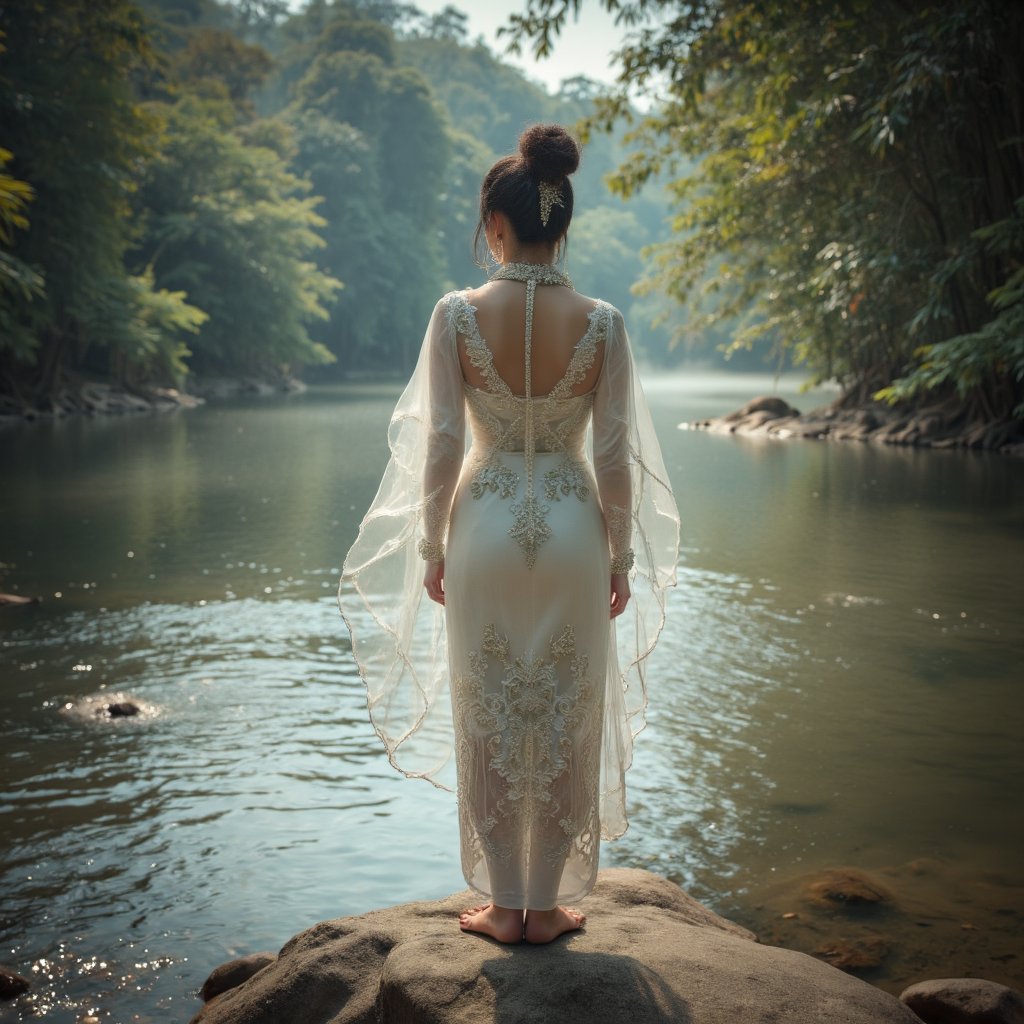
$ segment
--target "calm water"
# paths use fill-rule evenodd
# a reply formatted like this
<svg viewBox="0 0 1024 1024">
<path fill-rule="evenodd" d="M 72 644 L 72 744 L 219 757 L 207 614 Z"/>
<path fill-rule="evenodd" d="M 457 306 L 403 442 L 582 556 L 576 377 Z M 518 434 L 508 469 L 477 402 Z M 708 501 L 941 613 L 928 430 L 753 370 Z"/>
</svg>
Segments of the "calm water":
<svg viewBox="0 0 1024 1024">
<path fill-rule="evenodd" d="M 211 967 L 235 954 L 274 948 L 317 920 L 460 890 L 454 798 L 388 769 L 370 728 L 334 597 L 340 563 L 384 468 L 386 424 L 398 386 L 357 386 L 206 407 L 178 414 L 37 425 L 0 432 L 0 589 L 42 595 L 39 606 L 0 609 L 3 799 L 0 810 L 0 961 L 37 979 L 32 1000 L 0 1008 L 0 1020 L 76 1021 L 90 1010 L 111 1021 L 186 1021 L 197 1006 L 193 993 Z M 653 383 L 649 393 L 682 513 L 684 548 L 667 631 L 651 665 L 652 708 L 630 778 L 632 828 L 602 852 L 604 865 L 647 865 L 769 939 L 812 951 L 830 923 L 806 912 L 799 895 L 802 875 L 824 868 L 850 865 L 876 874 L 897 894 L 898 913 L 832 927 L 885 932 L 891 954 L 870 980 L 894 989 L 920 977 L 974 973 L 1019 985 L 1024 981 L 1024 898 L 1019 871 L 1024 843 L 1024 635 L 1024 465 L 997 455 L 732 438 L 676 429 L 679 422 L 726 411 L 772 386 L 766 379 L 701 376 Z M 144 720 L 93 721 L 86 700 L 128 694 L 150 709 Z"/>
</svg>

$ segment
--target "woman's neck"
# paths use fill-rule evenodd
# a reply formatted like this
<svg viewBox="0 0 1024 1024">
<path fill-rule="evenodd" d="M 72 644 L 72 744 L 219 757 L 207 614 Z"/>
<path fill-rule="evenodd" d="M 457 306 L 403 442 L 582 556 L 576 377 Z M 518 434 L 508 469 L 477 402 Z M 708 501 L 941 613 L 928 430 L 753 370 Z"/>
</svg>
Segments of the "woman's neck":
<svg viewBox="0 0 1024 1024">
<path fill-rule="evenodd" d="M 505 245 L 503 252 L 503 263 L 514 263 L 550 265 L 554 263 L 555 253 L 554 244 L 543 243 L 517 244 L 513 246 Z"/>
</svg>

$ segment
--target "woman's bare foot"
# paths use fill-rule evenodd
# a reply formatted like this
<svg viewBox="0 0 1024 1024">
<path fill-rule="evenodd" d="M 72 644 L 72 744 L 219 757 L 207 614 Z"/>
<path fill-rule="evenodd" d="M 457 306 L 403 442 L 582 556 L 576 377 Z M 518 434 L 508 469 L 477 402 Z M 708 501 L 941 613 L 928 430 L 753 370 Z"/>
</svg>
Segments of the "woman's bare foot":
<svg viewBox="0 0 1024 1024">
<path fill-rule="evenodd" d="M 463 931 L 476 932 L 490 936 L 500 942 L 512 944 L 521 942 L 523 935 L 523 910 L 498 907 L 492 904 L 484 904 L 464 911 L 459 917 L 460 927 Z"/>
<path fill-rule="evenodd" d="M 526 912 L 524 936 L 527 942 L 539 944 L 550 942 L 563 933 L 579 929 L 585 922 L 586 916 L 572 908 L 558 906 L 549 911 L 530 910 Z"/>
</svg>

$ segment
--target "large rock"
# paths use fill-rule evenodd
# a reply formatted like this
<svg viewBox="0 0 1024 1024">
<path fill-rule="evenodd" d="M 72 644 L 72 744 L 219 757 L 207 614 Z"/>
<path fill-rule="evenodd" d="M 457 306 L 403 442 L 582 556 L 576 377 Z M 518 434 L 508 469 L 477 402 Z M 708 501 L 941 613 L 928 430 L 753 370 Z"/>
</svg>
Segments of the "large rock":
<svg viewBox="0 0 1024 1024">
<path fill-rule="evenodd" d="M 549 1024 L 553 1021 L 712 1024 L 921 1024 L 918 1018 L 894 997 L 805 954 L 760 944 L 748 930 L 714 914 L 666 879 L 637 869 L 602 870 L 595 891 L 579 905 L 589 915 L 585 929 L 544 946 L 505 945 L 457 930 L 458 911 L 479 901 L 467 891 L 439 901 L 414 903 L 319 924 L 288 941 L 275 963 L 206 1005 L 192 1024 L 524 1024 Z"/>
<path fill-rule="evenodd" d="M 912 985 L 900 994 L 900 1000 L 908 1006 L 927 1024 L 1024 1024 L 1024 996 L 1016 990 L 994 982 L 975 978 L 951 978 L 925 981 Z"/>
</svg>

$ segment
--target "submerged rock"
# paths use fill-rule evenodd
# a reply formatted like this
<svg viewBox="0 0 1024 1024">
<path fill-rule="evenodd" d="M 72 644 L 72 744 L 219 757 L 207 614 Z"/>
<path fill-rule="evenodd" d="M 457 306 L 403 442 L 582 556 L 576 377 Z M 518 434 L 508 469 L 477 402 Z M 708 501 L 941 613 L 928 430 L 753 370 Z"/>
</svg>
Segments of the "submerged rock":
<svg viewBox="0 0 1024 1024">
<path fill-rule="evenodd" d="M 107 693 L 99 692 L 81 697 L 63 704 L 60 709 L 60 713 L 83 722 L 111 722 L 115 720 L 129 719 L 139 721 L 148 721 L 157 717 L 161 712 L 161 707 L 125 693 Z"/>
<path fill-rule="evenodd" d="M 0 1000 L 6 1000 L 15 998 L 30 989 L 31 983 L 29 979 L 7 968 L 0 966 Z"/>
<path fill-rule="evenodd" d="M 953 978 L 924 981 L 913 985 L 903 991 L 898 998 L 927 1024 L 1024 1024 L 1024 996 L 1016 990 L 994 982 L 975 978 Z"/>
<path fill-rule="evenodd" d="M 886 888 L 859 870 L 847 868 L 825 871 L 807 884 L 806 893 L 813 902 L 840 905 L 869 905 L 892 902 L 892 896 Z"/>
<path fill-rule="evenodd" d="M 853 971 L 871 969 L 880 966 L 889 949 L 888 941 L 879 936 L 850 941 L 842 939 L 822 944 L 815 951 L 815 955 L 840 970 Z"/>
<path fill-rule="evenodd" d="M 118 701 L 109 703 L 98 709 L 97 713 L 104 713 L 111 717 L 129 717 L 137 715 L 141 713 L 141 708 L 133 702 L 129 701 Z"/>
<path fill-rule="evenodd" d="M 506 945 L 458 930 L 457 912 L 480 901 L 468 891 L 438 901 L 414 903 L 321 923 L 289 940 L 274 963 L 205 1005 L 192 1024 L 378 1024 L 462 1024 L 466 1022 L 587 1020 L 588 1024 L 691 1022 L 719 1024 L 921 1024 L 896 998 L 805 954 L 759 943 L 753 933 L 707 909 L 668 880 L 643 870 L 618 868 L 601 871 L 595 891 L 580 904 L 589 917 L 584 930 L 568 934 L 547 945 Z"/>
</svg>

